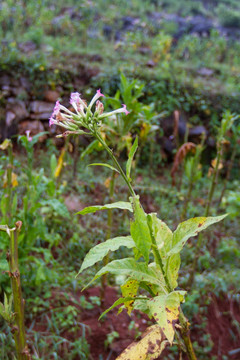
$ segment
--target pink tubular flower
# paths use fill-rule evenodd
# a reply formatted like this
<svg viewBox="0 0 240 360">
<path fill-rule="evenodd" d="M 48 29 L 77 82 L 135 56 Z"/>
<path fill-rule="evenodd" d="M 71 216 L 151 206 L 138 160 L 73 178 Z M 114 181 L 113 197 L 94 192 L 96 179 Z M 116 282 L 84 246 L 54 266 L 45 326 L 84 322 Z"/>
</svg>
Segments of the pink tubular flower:
<svg viewBox="0 0 240 360">
<path fill-rule="evenodd" d="M 71 105 L 75 104 L 79 104 L 80 102 L 80 94 L 77 92 L 73 93 L 71 93 L 70 102 Z"/>
<path fill-rule="evenodd" d="M 101 96 L 104 97 L 104 94 L 101 93 L 101 89 L 99 89 L 98 88 L 97 93 L 100 98 Z"/>
<path fill-rule="evenodd" d="M 120 108 L 116 110 L 110 112 L 104 113 L 98 117 L 101 119 L 105 119 L 103 118 L 109 117 L 116 114 L 121 113 L 125 113 L 126 116 L 127 114 L 128 116 L 129 112 L 127 109 L 125 104 L 122 104 L 122 108 Z"/>
<path fill-rule="evenodd" d="M 92 99 L 89 105 L 89 109 L 91 109 L 92 105 L 101 97 L 103 96 L 103 97 L 105 96 L 101 93 L 101 89 L 98 89 L 95 95 Z"/>
<path fill-rule="evenodd" d="M 60 110 L 60 103 L 61 102 L 57 101 L 54 108 L 53 112 L 49 120 L 49 126 L 52 126 L 55 122 L 54 116 L 55 117 L 59 114 Z"/>
<path fill-rule="evenodd" d="M 127 115 L 130 113 L 126 108 L 126 105 L 124 104 L 122 104 L 123 108 L 122 109 L 126 116 Z"/>
<path fill-rule="evenodd" d="M 32 137 L 30 135 L 30 130 L 28 130 L 25 132 L 28 140 L 30 143 L 32 141 Z"/>
<path fill-rule="evenodd" d="M 101 115 L 103 113 L 104 109 L 103 103 L 98 100 L 97 99 L 96 106 L 96 112 Z"/>
</svg>

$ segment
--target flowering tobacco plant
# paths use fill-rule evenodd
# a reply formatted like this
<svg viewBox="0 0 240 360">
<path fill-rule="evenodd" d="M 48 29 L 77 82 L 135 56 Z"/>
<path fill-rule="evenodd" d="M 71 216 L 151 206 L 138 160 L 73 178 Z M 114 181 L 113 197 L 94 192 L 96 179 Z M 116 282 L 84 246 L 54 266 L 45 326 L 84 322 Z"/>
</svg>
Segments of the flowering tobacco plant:
<svg viewBox="0 0 240 360">
<path fill-rule="evenodd" d="M 113 162 L 114 166 L 107 164 L 96 164 L 106 166 L 119 173 L 125 182 L 131 195 L 128 202 L 119 201 L 111 204 L 90 206 L 77 213 L 83 215 L 106 209 L 117 209 L 129 211 L 134 216 L 130 221 L 130 235 L 109 239 L 91 249 L 84 259 L 79 273 L 100 261 L 111 251 L 116 251 L 120 246 L 124 246 L 132 250 L 132 256 L 122 259 L 114 260 L 104 266 L 96 273 L 94 278 L 90 283 L 105 274 L 110 273 L 114 275 L 121 273 L 126 278 L 121 287 L 122 297 L 115 302 L 102 316 L 116 306 L 121 305 L 120 312 L 124 306 L 130 315 L 133 309 L 139 309 L 155 320 L 156 324 L 148 328 L 147 332 L 140 342 L 129 347 L 119 356 L 117 360 L 136 359 L 148 360 L 157 358 L 166 346 L 173 343 L 175 334 L 178 333 L 176 338 L 179 343 L 179 349 L 186 351 L 188 358 L 192 360 L 196 360 L 196 356 L 191 342 L 189 330 L 189 323 L 182 311 L 180 306 L 184 299 L 186 291 L 178 289 L 178 275 L 181 261 L 180 253 L 189 238 L 195 236 L 210 225 L 222 220 L 225 216 L 211 217 L 196 217 L 180 223 L 174 232 L 153 213 L 148 214 L 144 211 L 139 198 L 132 187 L 130 174 L 132 161 L 138 146 L 137 137 L 130 151 L 125 172 L 101 135 L 101 126 L 104 119 L 116 113 L 128 113 L 125 105 L 121 108 L 111 112 L 104 113 L 104 106 L 98 99 L 103 95 L 99 89 L 88 105 L 85 101 L 81 99 L 79 93 L 71 94 L 70 102 L 75 112 L 69 110 L 57 102 L 50 120 L 50 126 L 56 124 L 68 130 L 62 136 L 73 134 L 85 134 L 94 136 L 108 153 Z M 95 111 L 91 109 L 96 102 Z M 138 293 L 141 288 L 144 292 Z"/>
<path fill-rule="evenodd" d="M 53 124 L 58 125 L 69 130 L 63 135 L 76 134 L 85 134 L 89 135 L 92 133 L 94 134 L 98 127 L 100 127 L 103 119 L 111 116 L 118 113 L 125 113 L 127 116 L 128 112 L 124 103 L 121 108 L 111 112 L 104 113 L 104 108 L 103 103 L 98 100 L 99 98 L 104 96 L 99 89 L 94 96 L 88 106 L 86 101 L 82 100 L 78 92 L 72 93 L 70 99 L 70 103 L 76 112 L 69 111 L 66 107 L 61 105 L 59 101 L 57 101 L 54 108 L 53 113 L 49 120 L 49 125 L 52 126 Z M 91 133 L 89 133 L 80 129 L 81 126 Z M 95 111 L 91 110 L 95 103 Z"/>
</svg>

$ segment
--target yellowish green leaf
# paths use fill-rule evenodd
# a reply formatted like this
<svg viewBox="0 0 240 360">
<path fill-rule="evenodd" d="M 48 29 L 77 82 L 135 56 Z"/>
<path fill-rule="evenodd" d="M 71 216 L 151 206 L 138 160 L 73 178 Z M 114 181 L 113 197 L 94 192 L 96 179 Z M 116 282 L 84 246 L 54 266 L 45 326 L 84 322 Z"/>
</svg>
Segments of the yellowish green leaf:
<svg viewBox="0 0 240 360">
<path fill-rule="evenodd" d="M 126 283 L 121 286 L 121 289 L 123 297 L 130 297 L 134 298 L 137 294 L 138 289 L 139 287 L 139 283 L 137 280 L 133 279 L 129 279 Z M 128 302 L 125 302 L 125 306 L 127 309 L 128 314 L 130 315 L 133 307 L 133 300 L 132 300 Z"/>
<path fill-rule="evenodd" d="M 118 356 L 116 360 L 153 360 L 158 358 L 161 354 L 165 347 L 167 346 L 168 342 L 165 338 L 161 329 L 158 325 L 153 325 L 148 328 L 142 336 L 142 339 L 138 342 L 133 342 Z"/>
<path fill-rule="evenodd" d="M 175 325 L 178 320 L 179 316 L 180 304 L 184 299 L 185 291 L 175 291 L 166 295 L 162 295 L 154 297 L 153 299 L 148 302 L 149 309 L 151 314 L 161 328 L 163 332 L 171 345 L 174 339 Z"/>
<path fill-rule="evenodd" d="M 139 196 L 135 196 L 135 197 L 130 198 L 130 200 L 132 204 L 134 215 L 134 219 L 131 223 L 130 229 L 131 235 L 135 243 L 137 248 L 141 253 L 144 257 L 146 262 L 148 262 L 149 258 L 149 252 L 151 248 L 152 242 L 149 227 L 148 228 L 147 216 L 143 209 L 142 209 L 141 205 L 139 201 Z"/>
</svg>

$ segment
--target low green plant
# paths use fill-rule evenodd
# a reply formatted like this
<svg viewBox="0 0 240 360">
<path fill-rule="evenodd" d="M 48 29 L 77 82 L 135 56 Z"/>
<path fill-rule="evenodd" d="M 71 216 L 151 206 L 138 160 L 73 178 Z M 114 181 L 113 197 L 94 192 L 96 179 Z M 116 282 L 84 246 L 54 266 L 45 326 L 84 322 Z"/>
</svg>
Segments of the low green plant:
<svg viewBox="0 0 240 360">
<path fill-rule="evenodd" d="M 135 192 L 131 183 L 131 168 L 133 157 L 137 147 L 136 141 L 131 149 L 125 172 L 101 135 L 101 128 L 103 120 L 115 114 L 122 113 L 128 114 L 125 104 L 121 108 L 104 114 L 103 104 L 98 100 L 102 95 L 99 89 L 88 105 L 83 101 L 78 93 L 71 94 L 70 102 L 76 112 L 70 111 L 58 102 L 56 104 L 49 125 L 55 124 L 67 130 L 60 136 L 79 135 L 84 134 L 95 138 L 107 152 L 113 162 L 113 166 L 109 164 L 101 164 L 119 173 L 124 181 L 130 194 L 129 202 L 120 201 L 111 204 L 90 206 L 77 213 L 83 215 L 106 209 L 120 209 L 134 214 L 130 222 L 130 236 L 119 236 L 113 239 L 108 239 L 90 250 L 83 262 L 79 273 L 100 261 L 111 251 L 117 250 L 120 246 L 124 246 L 132 250 L 132 256 L 118 260 L 114 260 L 101 268 L 95 275 L 93 279 L 87 286 L 97 279 L 107 273 L 115 275 L 121 274 L 126 278 L 121 287 L 122 295 L 112 306 L 100 316 L 104 315 L 111 309 L 122 304 L 130 314 L 133 309 L 141 310 L 156 321 L 156 325 L 151 328 L 147 336 L 142 339 L 139 345 L 126 349 L 119 359 L 129 358 L 132 351 L 138 352 L 143 344 L 149 344 L 151 340 L 153 347 L 153 352 L 156 358 L 168 344 L 173 345 L 175 333 L 179 334 L 182 340 L 177 336 L 180 346 L 182 342 L 189 359 L 196 359 L 189 332 L 189 324 L 181 309 L 181 304 L 184 300 L 186 291 L 177 289 L 180 264 L 180 253 L 189 238 L 196 235 L 210 225 L 222 220 L 226 215 L 215 217 L 201 217 L 188 220 L 178 225 L 177 229 L 173 233 L 164 222 L 157 218 L 155 213 L 148 214 L 143 210 L 139 197 Z M 148 347 L 144 353 L 146 359 L 148 355 Z M 95 111 L 91 109 L 96 101 Z M 138 292 L 141 288 L 145 292 Z M 181 325 L 175 325 L 179 321 Z"/>
</svg>

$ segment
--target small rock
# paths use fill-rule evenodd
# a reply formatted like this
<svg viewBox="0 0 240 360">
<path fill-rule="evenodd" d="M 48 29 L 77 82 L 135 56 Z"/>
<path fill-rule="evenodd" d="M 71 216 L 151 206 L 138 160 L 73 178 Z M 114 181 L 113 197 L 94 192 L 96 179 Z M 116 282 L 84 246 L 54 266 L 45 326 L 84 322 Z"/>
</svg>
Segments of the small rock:
<svg viewBox="0 0 240 360">
<path fill-rule="evenodd" d="M 44 98 L 46 101 L 54 103 L 55 102 L 59 99 L 60 95 L 61 94 L 57 91 L 53 90 L 47 90 L 46 92 L 45 90 L 44 97 Z"/>
<path fill-rule="evenodd" d="M 30 108 L 31 112 L 36 113 L 50 113 L 50 116 L 53 110 L 53 104 L 48 102 L 40 101 L 37 100 L 30 103 Z"/>
<path fill-rule="evenodd" d="M 156 64 L 153 60 L 149 60 L 146 65 L 150 68 L 152 68 L 156 66 Z"/>
<path fill-rule="evenodd" d="M 11 111 L 7 111 L 6 116 L 5 122 L 7 127 L 10 127 L 12 125 L 13 121 L 16 117 L 15 113 L 14 113 Z"/>
<path fill-rule="evenodd" d="M 214 74 L 214 71 L 212 69 L 206 68 L 205 67 L 200 69 L 196 72 L 200 75 L 203 76 L 210 76 Z"/>
<path fill-rule="evenodd" d="M 20 100 L 18 100 L 14 98 L 8 98 L 7 109 L 7 111 L 14 113 L 17 121 L 20 121 L 24 119 L 29 117 L 29 114 L 27 110 L 24 102 Z"/>
<path fill-rule="evenodd" d="M 44 127 L 42 123 L 40 121 L 34 120 L 36 121 L 24 121 L 20 123 L 19 122 L 18 129 L 19 134 L 25 135 L 27 130 L 30 130 L 30 135 L 32 136 L 44 131 Z M 40 142 L 44 141 L 47 137 L 47 135 L 43 135 L 39 140 Z"/>
<path fill-rule="evenodd" d="M 198 137 L 202 135 L 203 134 L 207 135 L 207 130 L 204 126 L 200 125 L 198 126 L 196 126 L 189 129 L 189 137 Z"/>
</svg>

